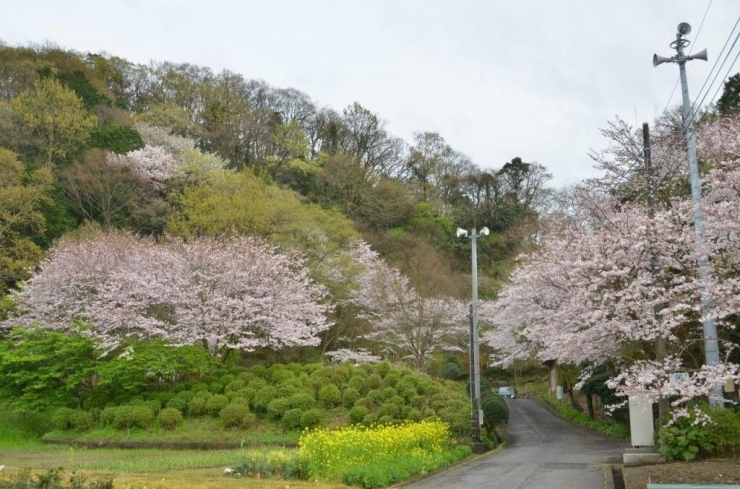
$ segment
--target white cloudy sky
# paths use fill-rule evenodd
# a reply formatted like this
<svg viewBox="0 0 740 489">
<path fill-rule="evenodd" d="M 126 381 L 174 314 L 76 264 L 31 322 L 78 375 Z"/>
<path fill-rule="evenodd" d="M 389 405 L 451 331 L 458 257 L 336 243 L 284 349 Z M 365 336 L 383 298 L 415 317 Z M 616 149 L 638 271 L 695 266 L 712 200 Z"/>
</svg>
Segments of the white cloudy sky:
<svg viewBox="0 0 740 489">
<path fill-rule="evenodd" d="M 693 61 L 688 64 L 691 97 L 699 92 L 739 15 L 740 3 L 736 0 L 306 0 L 45 0 L 16 2 L 0 16 L 0 37 L 12 45 L 53 41 L 63 47 L 84 52 L 105 52 L 143 63 L 153 59 L 192 63 L 237 72 L 248 78 L 261 78 L 273 86 L 300 88 L 320 104 L 340 110 L 355 100 L 382 116 L 391 132 L 410 141 L 415 131 L 436 131 L 482 167 L 499 167 L 515 156 L 543 164 L 554 174 L 554 184 L 572 183 L 593 174 L 587 150 L 605 146 L 598 129 L 617 114 L 632 124 L 650 121 L 665 108 L 679 74 L 675 63 L 653 68 L 651 62 L 654 51 L 669 57 L 675 53 L 667 46 L 675 37 L 677 23 L 687 21 L 694 27 L 688 38 L 693 41 L 709 4 L 709 9 L 695 49 L 708 48 L 709 62 Z M 718 77 L 722 80 L 740 43 Z M 680 88 L 670 103 L 680 102 Z M 731 73 L 740 71 L 739 62 Z"/>
</svg>

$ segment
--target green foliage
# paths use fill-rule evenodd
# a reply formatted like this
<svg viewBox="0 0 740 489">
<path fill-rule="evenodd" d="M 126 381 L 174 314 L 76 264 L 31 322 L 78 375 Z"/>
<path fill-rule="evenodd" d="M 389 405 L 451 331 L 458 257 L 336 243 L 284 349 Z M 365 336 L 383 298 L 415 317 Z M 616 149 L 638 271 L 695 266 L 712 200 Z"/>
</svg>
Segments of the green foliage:
<svg viewBox="0 0 740 489">
<path fill-rule="evenodd" d="M 629 439 L 630 436 L 629 427 L 612 420 L 603 421 L 589 418 L 587 414 L 581 412 L 574 409 L 569 403 L 561 402 L 556 399 L 545 396 L 540 399 L 547 403 L 563 417 L 576 423 L 590 428 L 612 437 L 624 439 Z"/>
<path fill-rule="evenodd" d="M 321 410 L 314 408 L 303 412 L 300 418 L 300 427 L 304 429 L 314 428 L 319 425 L 322 421 L 323 417 L 323 413 Z"/>
<path fill-rule="evenodd" d="M 12 476 L 7 485 L 1 487 L 12 489 L 114 489 L 113 480 L 111 476 L 105 476 L 104 478 L 88 481 L 82 474 L 77 474 L 73 471 L 70 476 L 68 484 L 64 484 L 64 472 L 62 467 L 49 469 L 44 473 L 32 474 L 30 469 L 23 470 Z"/>
<path fill-rule="evenodd" d="M 689 417 L 680 418 L 672 426 L 663 426 L 659 432 L 659 445 L 661 454 L 668 460 L 677 460 L 690 461 L 696 458 L 732 458 L 740 454 L 740 446 L 737 442 L 740 438 L 740 415 L 732 409 L 710 409 L 705 404 L 691 408 Z M 705 416 L 709 417 L 708 424 L 701 419 Z M 701 413 L 701 417 L 696 416 Z"/>
<path fill-rule="evenodd" d="M 290 401 L 291 407 L 300 409 L 305 410 L 313 408 L 316 404 L 316 400 L 311 394 L 303 392 L 304 393 L 298 393 L 290 397 Z"/>
<path fill-rule="evenodd" d="M 160 411 L 157 418 L 160 424 L 164 429 L 169 430 L 174 430 L 183 420 L 182 412 L 180 410 L 173 408 L 169 407 Z"/>
<path fill-rule="evenodd" d="M 84 105 L 74 92 L 66 88 L 53 78 L 38 78 L 32 89 L 25 90 L 11 101 L 11 107 L 15 121 L 20 131 L 23 140 L 27 145 L 27 150 L 34 159 L 48 164 L 67 164 L 80 153 L 88 141 L 90 132 L 96 126 L 96 118 L 85 110 Z"/>
<path fill-rule="evenodd" d="M 98 355 L 94 343 L 89 339 L 75 333 L 64 333 L 35 327 L 31 328 L 16 328 L 0 342 L 0 403 L 11 411 L 32 412 L 40 412 L 64 406 L 74 405 L 79 406 L 89 390 L 89 380 L 95 372 Z"/>
<path fill-rule="evenodd" d="M 110 426 L 118 430 L 128 430 L 135 428 L 147 429 L 151 427 L 154 417 L 153 413 L 148 407 L 140 406 L 123 405 L 123 406 L 112 407 L 104 409 L 101 413 L 100 420 L 104 426 Z"/>
<path fill-rule="evenodd" d="M 505 400 L 495 392 L 489 392 L 481 397 L 481 407 L 483 411 L 484 422 L 489 431 L 493 429 L 497 425 L 507 422 L 509 417 L 509 410 Z"/>
<path fill-rule="evenodd" d="M 218 416 L 222 409 L 223 409 L 229 404 L 229 400 L 227 396 L 220 394 L 214 394 L 208 398 L 205 407 L 206 413 L 212 416 Z"/>
<path fill-rule="evenodd" d="M 219 413 L 219 417 L 224 427 L 228 428 L 232 427 L 241 428 L 247 428 L 256 422 L 256 415 L 250 411 L 246 405 L 242 404 L 233 403 L 224 407 Z"/>
<path fill-rule="evenodd" d="M 293 408 L 285 412 L 281 420 L 282 427 L 287 430 L 297 430 L 301 428 L 301 418 L 303 414 L 302 410 L 297 408 Z"/>
<path fill-rule="evenodd" d="M 336 385 L 330 384 L 331 385 L 326 385 L 320 388 L 318 392 L 318 399 L 324 406 L 329 408 L 334 407 L 338 405 L 342 402 L 342 393 Z"/>
<path fill-rule="evenodd" d="M 265 414 L 271 401 L 274 399 L 277 394 L 277 390 L 271 386 L 265 386 L 255 392 L 254 396 L 251 403 L 256 413 L 261 414 Z"/>
<path fill-rule="evenodd" d="M 351 387 L 347 387 L 342 394 L 342 400 L 343 404 L 346 408 L 350 408 L 355 405 L 355 403 L 360 397 L 360 393 L 355 389 Z"/>
<path fill-rule="evenodd" d="M 60 430 L 68 430 L 73 429 L 79 431 L 87 431 L 91 429 L 94 423 L 93 415 L 90 412 L 79 409 L 59 408 L 51 415 L 51 422 L 54 428 Z"/>
<path fill-rule="evenodd" d="M 363 406 L 354 406 L 349 412 L 349 417 L 350 423 L 355 424 L 362 423 L 363 420 L 370 412 L 368 408 Z"/>
<path fill-rule="evenodd" d="M 105 149 L 117 154 L 124 154 L 139 149 L 144 148 L 145 144 L 139 133 L 134 127 L 120 124 L 110 124 L 102 128 L 96 128 L 92 130 L 89 146 L 93 148 L 98 148 Z"/>
<path fill-rule="evenodd" d="M 389 363 L 384 361 L 379 363 L 378 363 L 376 367 L 376 373 L 382 378 L 383 378 L 391 371 L 391 367 Z"/>
<path fill-rule="evenodd" d="M 268 404 L 267 411 L 268 416 L 272 419 L 277 420 L 281 419 L 284 414 L 290 409 L 291 405 L 290 399 L 281 397 L 274 399 Z"/>
<path fill-rule="evenodd" d="M 52 188 L 52 174 L 49 167 L 30 171 L 18 159 L 16 154 L 0 147 L 0 222 L 0 294 L 4 294 L 19 281 L 29 278 L 29 270 L 41 260 L 43 253 L 39 245 L 31 238 L 35 235 L 44 234 L 47 222 L 43 212 L 43 204 L 48 204 L 51 200 L 49 193 Z M 0 319 L 4 315 L 0 305 Z"/>
<path fill-rule="evenodd" d="M 455 380 L 461 377 L 464 373 L 462 368 L 458 364 L 452 363 L 445 363 L 439 370 L 439 376 L 445 379 Z"/>
<path fill-rule="evenodd" d="M 205 395 L 199 395 L 193 398 L 188 402 L 187 406 L 188 416 L 197 417 L 206 414 L 206 407 L 210 394 Z"/>
</svg>

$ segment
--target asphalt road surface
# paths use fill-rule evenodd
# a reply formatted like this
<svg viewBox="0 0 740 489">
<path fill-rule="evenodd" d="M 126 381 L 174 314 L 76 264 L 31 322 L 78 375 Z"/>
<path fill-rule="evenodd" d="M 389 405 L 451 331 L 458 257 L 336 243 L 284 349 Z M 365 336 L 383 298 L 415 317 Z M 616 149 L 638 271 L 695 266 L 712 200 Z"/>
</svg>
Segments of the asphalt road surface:
<svg viewBox="0 0 740 489">
<path fill-rule="evenodd" d="M 505 449 L 497 451 L 457 468 L 404 485 L 403 488 L 446 489 L 500 488 L 507 489 L 610 489 L 612 463 L 621 463 L 623 450 L 629 446 L 627 442 L 604 437 L 586 430 L 558 417 L 548 408 L 531 399 L 516 399 L 507 401 L 511 413 L 508 426 L 509 441 Z"/>
</svg>

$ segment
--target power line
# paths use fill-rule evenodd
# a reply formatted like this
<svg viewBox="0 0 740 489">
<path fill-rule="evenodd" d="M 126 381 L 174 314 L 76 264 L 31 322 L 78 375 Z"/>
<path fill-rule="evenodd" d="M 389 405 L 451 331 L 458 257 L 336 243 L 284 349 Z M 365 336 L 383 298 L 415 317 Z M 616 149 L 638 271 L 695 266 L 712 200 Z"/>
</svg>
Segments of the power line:
<svg viewBox="0 0 740 489">
<path fill-rule="evenodd" d="M 740 50 L 739 50 L 735 57 L 726 74 L 724 79 L 728 78 L 730 73 L 734 66 L 740 56 Z M 724 84 L 720 84 L 715 92 L 714 96 L 710 100 L 710 104 L 714 101 L 719 93 L 720 89 L 722 89 Z"/>
<path fill-rule="evenodd" d="M 707 89 L 699 102 L 699 98 L 714 70 L 726 47 L 729 40 L 740 22 L 740 17 L 738 17 L 736 23 L 727 39 L 723 48 L 703 84 L 693 104 L 689 113 L 689 118 L 695 118 L 707 95 L 716 81 L 717 77 L 727 61 L 740 37 L 740 33 L 739 31 L 732 45 L 725 55 L 724 59 L 719 67 Z"/>
</svg>

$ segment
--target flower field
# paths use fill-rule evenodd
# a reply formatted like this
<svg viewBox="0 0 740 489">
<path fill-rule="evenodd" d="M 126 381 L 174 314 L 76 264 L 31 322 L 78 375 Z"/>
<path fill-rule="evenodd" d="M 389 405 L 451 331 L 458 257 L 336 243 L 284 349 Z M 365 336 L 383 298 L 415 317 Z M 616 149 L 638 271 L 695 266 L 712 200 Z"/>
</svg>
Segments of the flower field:
<svg viewBox="0 0 740 489">
<path fill-rule="evenodd" d="M 336 430 L 321 429 L 304 433 L 299 442 L 301 458 L 309 476 L 313 479 L 340 480 L 347 484 L 368 488 L 385 487 L 391 484 L 438 468 L 470 455 L 470 448 L 466 446 L 452 446 L 448 425 L 439 421 L 423 421 L 421 422 L 379 426 L 368 428 L 356 425 Z"/>
</svg>

